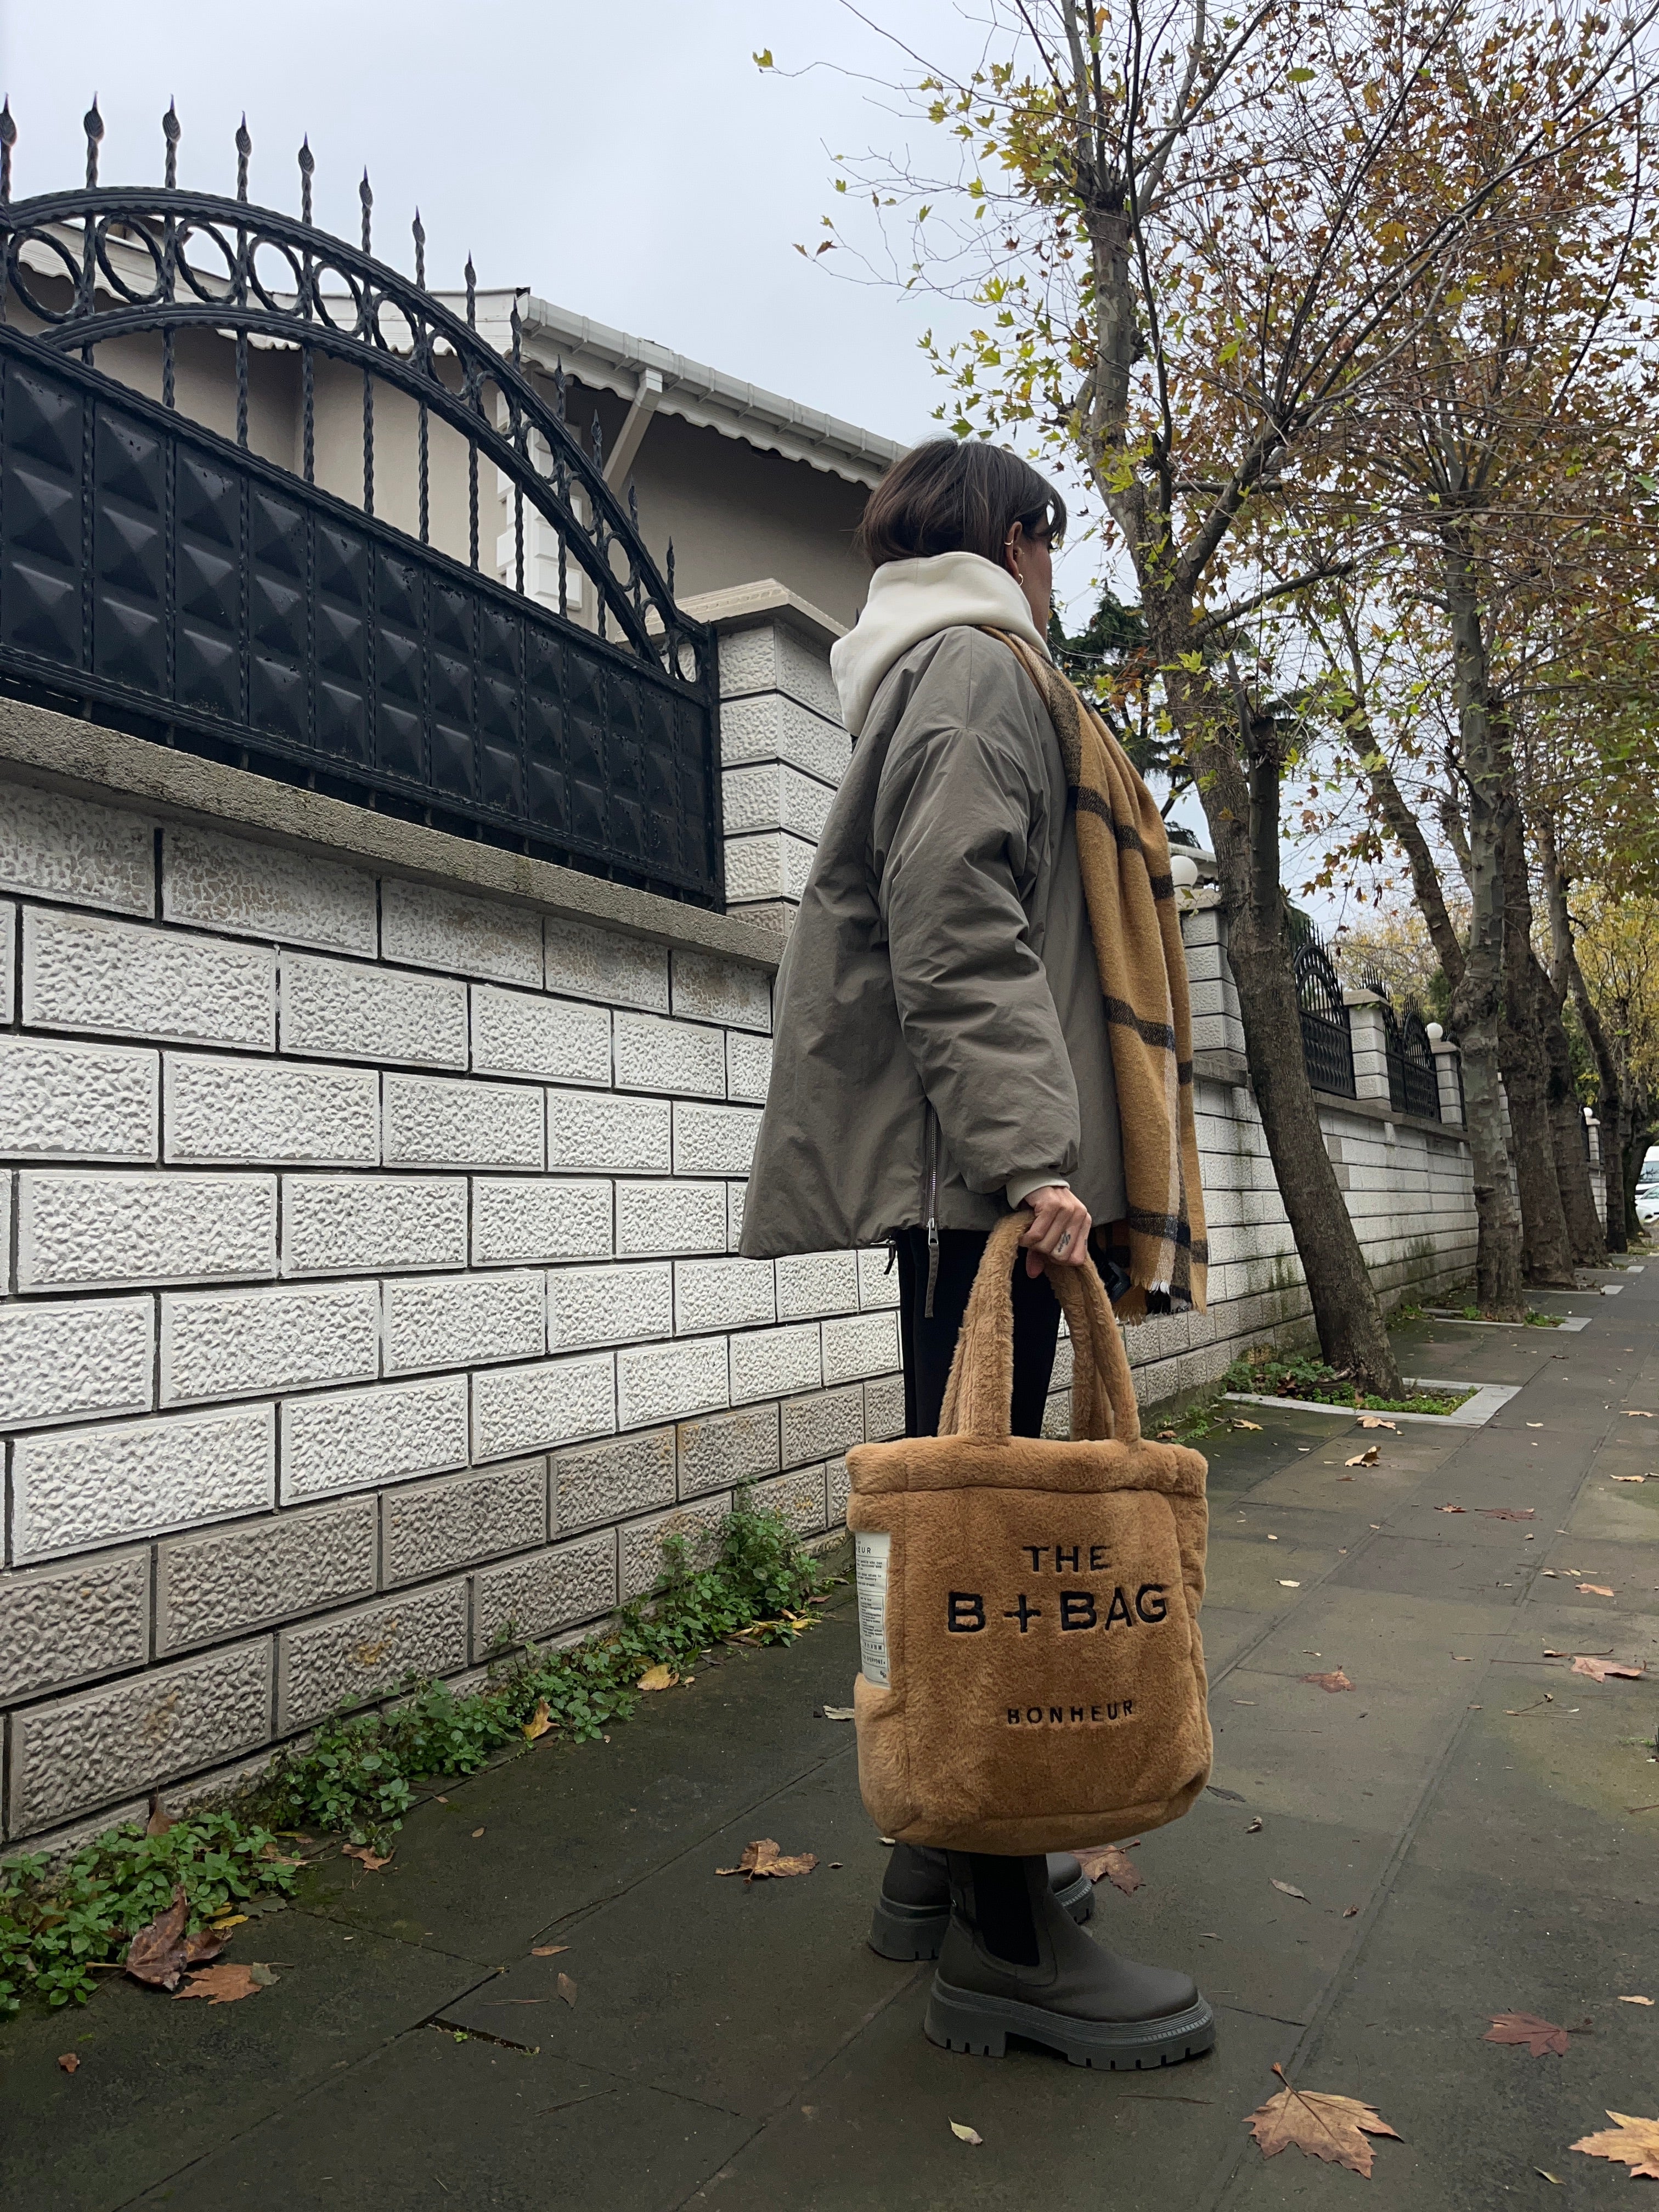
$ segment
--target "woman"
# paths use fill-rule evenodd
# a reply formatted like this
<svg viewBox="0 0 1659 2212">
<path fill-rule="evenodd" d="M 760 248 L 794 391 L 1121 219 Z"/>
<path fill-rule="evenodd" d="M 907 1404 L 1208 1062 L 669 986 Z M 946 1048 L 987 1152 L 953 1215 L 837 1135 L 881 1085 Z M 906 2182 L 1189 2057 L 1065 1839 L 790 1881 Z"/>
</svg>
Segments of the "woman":
<svg viewBox="0 0 1659 2212">
<path fill-rule="evenodd" d="M 1048 660 L 1052 551 L 1066 522 L 1060 497 L 1012 453 L 942 439 L 906 454 L 870 496 L 860 536 L 875 570 L 864 613 L 831 659 L 854 758 L 831 810 L 780 974 L 774 1071 L 746 1202 L 742 1250 L 757 1257 L 891 1243 L 896 1246 L 907 1434 L 934 1434 L 964 1306 L 990 1228 L 1008 1207 L 1030 1208 L 1014 1284 L 1014 1432 L 1041 1432 L 1060 1314 L 1043 1264 L 1099 1265 L 1115 1294 L 1167 1310 L 1192 1298 L 1196 1152 L 1175 1143 L 1175 1042 L 1186 1012 L 1177 935 L 1151 953 L 1172 1018 L 1165 1094 L 1148 1101 L 1141 1023 L 1101 985 L 1117 952 L 1086 897 L 1075 805 L 1077 711 Z M 1187 1975 L 1119 1960 L 1081 1931 L 1091 1891 L 1075 1859 L 935 1853 L 898 1845 L 889 1863 L 870 1941 L 889 1957 L 941 1956 L 939 1982 L 992 2020 L 1012 2001 L 1058 2047 L 1128 2066 L 1207 2048 L 1214 2035 L 1210 2010 Z M 1155 1201 L 1127 1190 L 1119 1076 L 1143 1115 L 1170 1135 Z M 1169 904 L 1167 852 L 1156 809 L 1120 753 L 1117 768 L 1143 803 L 1129 836 Z M 1069 769 L 1055 712 L 1073 743 Z"/>
</svg>

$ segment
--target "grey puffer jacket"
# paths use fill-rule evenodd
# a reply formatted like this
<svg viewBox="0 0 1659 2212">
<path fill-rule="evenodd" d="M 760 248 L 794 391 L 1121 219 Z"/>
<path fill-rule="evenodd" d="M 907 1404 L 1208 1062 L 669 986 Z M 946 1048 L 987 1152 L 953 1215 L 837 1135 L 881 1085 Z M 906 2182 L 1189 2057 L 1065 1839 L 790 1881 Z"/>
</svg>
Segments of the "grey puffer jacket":
<svg viewBox="0 0 1659 2212">
<path fill-rule="evenodd" d="M 1121 1141 L 1109 1046 L 1058 738 L 1035 688 L 1008 647 L 975 627 L 943 628 L 899 656 L 878 689 L 827 823 L 779 975 L 775 1062 L 746 1200 L 741 1250 L 757 1257 L 874 1244 L 932 1216 L 942 1228 L 988 1229 L 1006 1207 L 1005 1187 L 1050 1176 L 1066 1179 L 1098 1222 L 1119 1218 L 1124 1208 Z"/>
</svg>

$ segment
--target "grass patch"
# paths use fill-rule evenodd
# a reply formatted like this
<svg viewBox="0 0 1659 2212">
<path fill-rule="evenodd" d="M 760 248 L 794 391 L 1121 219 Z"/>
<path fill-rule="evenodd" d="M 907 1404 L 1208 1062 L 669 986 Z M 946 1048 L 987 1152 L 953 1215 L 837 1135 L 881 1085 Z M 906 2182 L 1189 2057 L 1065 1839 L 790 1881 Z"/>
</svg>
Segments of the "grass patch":
<svg viewBox="0 0 1659 2212">
<path fill-rule="evenodd" d="M 509 1747 L 528 1752 L 527 1728 L 570 1741 L 592 1741 L 636 1708 L 639 1677 L 653 1666 L 679 1672 L 729 1638 L 762 1644 L 790 1643 L 818 1616 L 805 1609 L 834 1584 L 780 1513 L 757 1509 L 743 1496 L 721 1527 L 717 1553 L 705 1566 L 693 1565 L 682 1539 L 664 1543 L 665 1570 L 647 1596 L 629 1603 L 604 1631 L 558 1650 L 504 1637 L 482 1689 L 460 1694 L 441 1681 L 410 1680 L 391 1708 L 342 1712 L 320 1724 L 306 1747 L 279 1753 L 266 1773 L 235 1806 L 183 1817 L 156 1836 L 131 1823 L 107 1831 L 54 1869 L 42 1853 L 0 1863 L 0 2017 L 15 2013 L 31 1993 L 53 2006 L 88 2000 L 100 1972 L 118 1967 L 134 1934 L 165 1909 L 182 1883 L 194 1929 L 253 1902 L 276 1904 L 294 1892 L 295 1867 L 276 1830 L 326 1832 L 357 1844 L 383 1844 L 414 1804 L 418 1784 L 473 1773 Z"/>
<path fill-rule="evenodd" d="M 1553 1328 L 1561 1326 L 1564 1316 L 1547 1313 L 1528 1308 L 1523 1317 L 1525 1326 L 1536 1328 Z M 1468 1322 L 1479 1322 L 1485 1318 L 1477 1304 L 1468 1304 L 1458 1310 L 1456 1316 Z"/>
<path fill-rule="evenodd" d="M 1395 1397 L 1359 1393 L 1348 1372 L 1336 1370 L 1315 1358 L 1281 1358 L 1266 1351 L 1250 1354 L 1232 1364 L 1223 1380 L 1227 1391 L 1314 1401 L 1364 1412 L 1449 1414 L 1474 1395 L 1474 1389 L 1419 1393 Z"/>
</svg>

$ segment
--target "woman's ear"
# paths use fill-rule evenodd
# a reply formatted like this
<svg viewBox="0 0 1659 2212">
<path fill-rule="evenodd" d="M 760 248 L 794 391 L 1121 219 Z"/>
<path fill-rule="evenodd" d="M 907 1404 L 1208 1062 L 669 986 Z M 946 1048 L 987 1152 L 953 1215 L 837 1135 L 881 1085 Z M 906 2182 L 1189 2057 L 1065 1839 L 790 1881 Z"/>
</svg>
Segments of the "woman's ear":
<svg viewBox="0 0 1659 2212">
<path fill-rule="evenodd" d="M 1020 546 L 1024 535 L 1023 524 L 1017 520 L 1010 528 L 1003 544 L 1003 559 L 1006 568 L 1023 585 L 1024 579 L 1018 556 Z"/>
</svg>

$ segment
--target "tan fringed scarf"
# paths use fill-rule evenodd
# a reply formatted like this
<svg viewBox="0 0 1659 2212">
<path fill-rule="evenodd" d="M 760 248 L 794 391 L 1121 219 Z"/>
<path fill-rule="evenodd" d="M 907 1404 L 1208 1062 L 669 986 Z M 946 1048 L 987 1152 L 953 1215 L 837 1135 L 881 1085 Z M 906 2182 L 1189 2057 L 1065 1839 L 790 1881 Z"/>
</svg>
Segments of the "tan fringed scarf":
<svg viewBox="0 0 1659 2212">
<path fill-rule="evenodd" d="M 1162 1311 L 1204 1310 L 1206 1298 L 1207 1247 L 1193 1107 L 1191 1030 L 1186 962 L 1174 896 L 1167 835 L 1156 803 L 1114 734 L 1060 672 L 1024 641 L 988 626 L 1016 655 L 1030 675 L 1055 727 L 1076 811 L 1078 846 L 1085 895 L 1108 1020 L 1121 1132 L 1128 1215 L 1106 1230 L 1107 1255 L 1128 1275 L 1131 1287 L 1116 1309 L 1125 1321 Z"/>
</svg>

